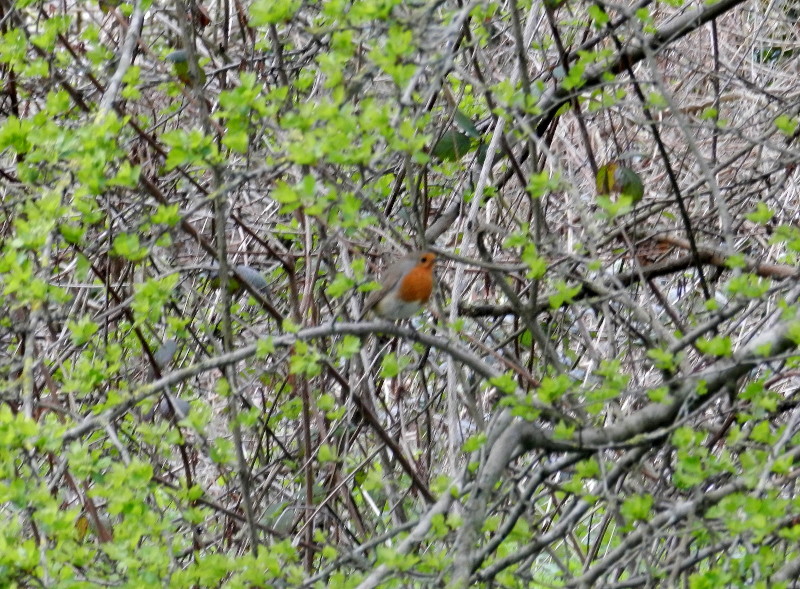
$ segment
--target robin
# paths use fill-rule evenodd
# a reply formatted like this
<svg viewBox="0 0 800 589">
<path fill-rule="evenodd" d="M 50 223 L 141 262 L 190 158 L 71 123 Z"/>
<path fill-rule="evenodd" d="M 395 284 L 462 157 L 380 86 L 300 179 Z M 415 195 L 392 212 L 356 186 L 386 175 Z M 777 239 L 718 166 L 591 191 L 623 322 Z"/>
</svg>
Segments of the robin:
<svg viewBox="0 0 800 589">
<path fill-rule="evenodd" d="M 410 318 L 427 303 L 433 290 L 434 280 L 433 268 L 436 257 L 433 253 L 425 251 L 415 251 L 405 256 L 392 264 L 384 271 L 380 281 L 382 285 L 379 290 L 371 292 L 365 301 L 362 313 L 362 318 L 370 311 L 383 318 L 393 320 Z"/>
</svg>

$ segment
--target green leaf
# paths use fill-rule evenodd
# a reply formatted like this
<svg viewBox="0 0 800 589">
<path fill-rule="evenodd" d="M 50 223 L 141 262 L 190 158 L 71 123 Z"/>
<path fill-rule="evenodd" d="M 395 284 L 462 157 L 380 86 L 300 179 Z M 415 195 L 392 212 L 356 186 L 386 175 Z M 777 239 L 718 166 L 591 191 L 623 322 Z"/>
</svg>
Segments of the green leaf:
<svg viewBox="0 0 800 589">
<path fill-rule="evenodd" d="M 80 225 L 76 226 L 72 225 L 60 224 L 58 230 L 67 243 L 74 245 L 80 244 L 82 238 L 86 232 L 86 228 Z"/>
<path fill-rule="evenodd" d="M 381 365 L 381 370 L 380 375 L 384 378 L 393 378 L 396 376 L 411 363 L 412 359 L 410 356 L 406 355 L 386 354 L 383 358 Z"/>
<path fill-rule="evenodd" d="M 633 203 L 636 203 L 642 199 L 644 194 L 644 186 L 641 177 L 635 172 L 629 168 L 620 165 L 615 174 L 615 187 L 617 187 L 621 195 L 630 197 Z"/>
<path fill-rule="evenodd" d="M 112 251 L 114 255 L 121 257 L 133 262 L 141 260 L 148 255 L 148 250 L 140 245 L 138 234 L 129 233 L 125 233 L 116 236 L 113 241 Z"/>
<path fill-rule="evenodd" d="M 470 118 L 465 113 L 459 109 L 454 113 L 454 120 L 458 127 L 469 137 L 475 139 L 480 138 L 481 134 Z"/>
<path fill-rule="evenodd" d="M 109 182 L 109 186 L 118 186 L 122 187 L 133 188 L 138 185 L 141 168 L 140 166 L 133 166 L 127 161 L 123 161 L 117 173 Z"/>
<path fill-rule="evenodd" d="M 635 172 L 629 168 L 622 166 L 617 162 L 611 162 L 600 167 L 597 172 L 596 177 L 596 187 L 598 195 L 607 195 L 616 194 L 628 197 L 632 205 L 641 200 L 644 194 L 644 186 L 641 177 Z"/>
<path fill-rule="evenodd" d="M 469 437 L 462 446 L 462 450 L 466 453 L 470 453 L 475 451 L 481 448 L 487 442 L 487 437 L 485 433 L 480 433 Z"/>
<path fill-rule="evenodd" d="M 544 197 L 545 195 L 558 189 L 559 184 L 557 176 L 551 176 L 547 170 L 543 170 L 540 172 L 530 174 L 526 190 L 531 197 L 537 199 Z"/>
<path fill-rule="evenodd" d="M 284 417 L 289 420 L 293 420 L 297 419 L 300 415 L 302 411 L 302 401 L 299 397 L 288 400 L 282 407 L 281 412 Z"/>
<path fill-rule="evenodd" d="M 209 447 L 209 456 L 214 463 L 225 465 L 234 464 L 235 462 L 234 446 L 232 441 L 223 437 L 218 437 L 213 440 Z"/>
<path fill-rule="evenodd" d="M 650 92 L 647 97 L 647 102 L 650 107 L 654 109 L 661 110 L 665 109 L 669 106 L 669 102 L 665 99 L 663 95 L 657 92 Z"/>
<path fill-rule="evenodd" d="M 671 396 L 669 393 L 669 387 L 660 387 L 658 388 L 652 389 L 647 392 L 648 399 L 655 403 L 666 403 L 671 400 Z"/>
<path fill-rule="evenodd" d="M 222 141 L 224 145 L 231 149 L 233 151 L 242 154 L 248 153 L 249 145 L 249 133 L 245 130 L 235 130 L 229 125 L 226 133 Z"/>
<path fill-rule="evenodd" d="M 99 329 L 99 325 L 93 321 L 88 317 L 82 317 L 79 321 L 70 320 L 67 322 L 67 326 L 70 332 L 71 338 L 74 345 L 78 346 L 82 345 L 91 340 L 92 337 L 96 334 Z"/>
<path fill-rule="evenodd" d="M 570 286 L 565 282 L 559 279 L 554 286 L 556 293 L 549 296 L 548 298 L 549 304 L 551 309 L 556 309 L 564 305 L 572 302 L 575 296 L 576 296 L 582 291 L 582 286 L 578 284 L 574 286 Z"/>
<path fill-rule="evenodd" d="M 615 162 L 611 162 L 598 168 L 596 176 L 596 189 L 598 195 L 608 195 L 615 191 L 615 186 L 614 175 L 618 164 Z"/>
<path fill-rule="evenodd" d="M 633 203 L 629 197 L 621 197 L 616 200 L 613 200 L 607 196 L 598 196 L 597 203 L 608 218 L 612 219 L 616 217 L 627 213 L 631 211 Z"/>
<path fill-rule="evenodd" d="M 749 436 L 751 440 L 765 444 L 772 444 L 774 436 L 769 423 L 765 421 L 758 424 L 752 429 Z"/>
<path fill-rule="evenodd" d="M 292 205 L 299 202 L 299 196 L 295 188 L 282 181 L 278 181 L 269 195 L 277 202 L 286 205 Z"/>
<path fill-rule="evenodd" d="M 775 123 L 776 128 L 782 133 L 787 136 L 792 136 L 796 131 L 799 125 L 798 120 L 787 115 L 781 114 L 776 118 Z"/>
<path fill-rule="evenodd" d="M 548 263 L 546 259 L 538 255 L 535 245 L 532 243 L 525 243 L 521 256 L 521 261 L 527 265 L 529 269 L 526 275 L 527 278 L 532 279 L 541 279 L 546 273 Z"/>
<path fill-rule="evenodd" d="M 32 122 L 28 120 L 21 120 L 12 115 L 8 117 L 2 126 L 0 126 L 0 152 L 10 147 L 16 154 L 26 154 L 32 147 L 29 141 L 32 129 Z"/>
<path fill-rule="evenodd" d="M 165 165 L 167 170 L 171 170 L 179 166 L 192 165 L 200 165 L 205 166 L 218 161 L 218 151 L 213 137 L 207 136 L 199 129 L 193 129 L 189 131 L 181 129 L 176 129 L 165 133 L 161 135 L 162 140 L 170 149 Z"/>
<path fill-rule="evenodd" d="M 336 401 L 334 397 L 330 394 L 321 394 L 317 400 L 317 407 L 322 411 L 329 411 L 336 407 Z"/>
<path fill-rule="evenodd" d="M 556 377 L 544 377 L 541 382 L 536 392 L 538 399 L 544 403 L 551 404 L 555 401 L 559 400 L 563 395 L 569 391 L 573 383 L 567 375 L 563 374 Z"/>
<path fill-rule="evenodd" d="M 342 273 L 339 273 L 333 281 L 328 286 L 326 290 L 329 295 L 333 298 L 338 298 L 353 290 L 356 285 L 356 281 L 353 279 L 348 277 Z"/>
<path fill-rule="evenodd" d="M 568 424 L 560 420 L 553 431 L 555 439 L 565 440 L 569 440 L 573 439 L 576 429 L 575 425 Z"/>
<path fill-rule="evenodd" d="M 338 457 L 334 448 L 328 444 L 323 443 L 319 446 L 318 457 L 319 462 L 323 464 L 328 463 L 334 462 L 338 461 Z"/>
<path fill-rule="evenodd" d="M 256 27 L 279 24 L 290 21 L 300 7 L 301 3 L 297 0 L 256 0 L 250 6 L 250 25 Z"/>
<path fill-rule="evenodd" d="M 718 357 L 730 357 L 732 353 L 732 342 L 730 336 L 717 336 L 711 339 L 698 339 L 696 343 L 698 349 L 705 354 Z"/>
<path fill-rule="evenodd" d="M 509 395 L 513 394 L 517 389 L 517 383 L 512 373 L 504 373 L 504 374 L 490 379 L 489 383 L 503 393 Z"/>
<path fill-rule="evenodd" d="M 259 339 L 256 344 L 256 358 L 263 359 L 273 354 L 274 354 L 276 348 L 274 340 L 271 336 L 269 337 Z"/>
<path fill-rule="evenodd" d="M 764 202 L 760 201 L 756 204 L 756 209 L 744 216 L 751 221 L 760 225 L 765 225 L 770 222 L 775 215 L 775 212 L 770 209 Z"/>
<path fill-rule="evenodd" d="M 588 6 L 588 13 L 590 18 L 593 22 L 595 28 L 601 28 L 607 24 L 610 20 L 610 18 L 603 8 L 601 6 L 594 4 Z"/>
<path fill-rule="evenodd" d="M 759 298 L 768 292 L 771 287 L 771 281 L 766 278 L 762 278 L 753 274 L 741 274 L 730 279 L 726 285 L 726 291 L 733 296 L 739 296 L 750 299 L 755 299 Z"/>
<path fill-rule="evenodd" d="M 648 494 L 643 495 L 634 495 L 629 497 L 624 500 L 620 508 L 621 513 L 628 521 L 642 520 L 646 520 L 650 517 L 653 504 L 653 497 Z"/>
<path fill-rule="evenodd" d="M 179 279 L 178 274 L 172 274 L 159 279 L 149 279 L 136 285 L 133 299 L 131 306 L 137 323 L 149 322 L 156 323 L 162 318 L 164 308 L 175 292 L 175 288 Z"/>
<path fill-rule="evenodd" d="M 647 356 L 654 361 L 654 364 L 657 369 L 672 372 L 678 367 L 678 364 L 680 357 L 666 350 L 658 349 L 649 349 L 647 352 Z"/>
<path fill-rule="evenodd" d="M 472 142 L 469 136 L 455 129 L 449 129 L 443 133 L 441 137 L 431 149 L 431 155 L 435 158 L 441 161 L 455 161 L 460 159 L 472 149 Z"/>
<path fill-rule="evenodd" d="M 362 343 L 361 338 L 353 335 L 345 335 L 341 342 L 338 343 L 336 349 L 336 355 L 344 359 L 349 359 L 360 351 Z"/>
<path fill-rule="evenodd" d="M 294 353 L 290 359 L 290 373 L 293 374 L 301 375 L 307 378 L 312 378 L 321 375 L 323 366 L 321 362 L 322 358 L 318 351 L 305 342 L 300 341 L 295 342 Z"/>
<path fill-rule="evenodd" d="M 699 116 L 700 120 L 712 120 L 718 117 L 719 113 L 717 109 L 712 107 L 708 107 L 701 112 Z"/>
<path fill-rule="evenodd" d="M 734 253 L 728 257 L 725 261 L 725 265 L 729 268 L 734 269 L 741 269 L 746 268 L 747 264 L 746 258 L 743 253 Z"/>
<path fill-rule="evenodd" d="M 577 63 L 572 64 L 562 82 L 562 85 L 565 90 L 574 90 L 582 87 L 585 83 L 583 76 L 587 63 L 588 62 L 579 60 Z M 568 111 L 571 106 L 567 102 L 557 114 L 561 114 L 566 111 L 566 110 L 562 110 L 565 106 Z"/>
<path fill-rule="evenodd" d="M 596 478 L 600 476 L 602 472 L 596 459 L 588 459 L 580 462 L 576 465 L 576 475 L 582 478 Z"/>
<path fill-rule="evenodd" d="M 287 317 L 283 319 L 281 327 L 284 332 L 289 333 L 296 333 L 300 330 L 300 326 L 293 322 L 290 318 Z"/>
<path fill-rule="evenodd" d="M 193 79 L 190 65 L 188 59 L 188 51 L 181 49 L 173 51 L 165 56 L 166 60 L 172 63 L 174 73 L 184 84 L 191 85 Z M 197 63 L 198 72 L 198 76 L 197 80 L 198 84 L 202 86 L 206 81 L 206 74 L 201 66 Z"/>
<path fill-rule="evenodd" d="M 173 205 L 159 205 L 157 208 L 155 213 L 150 217 L 150 221 L 155 224 L 161 224 L 170 227 L 174 227 L 181 221 L 180 208 L 179 204 Z"/>
</svg>

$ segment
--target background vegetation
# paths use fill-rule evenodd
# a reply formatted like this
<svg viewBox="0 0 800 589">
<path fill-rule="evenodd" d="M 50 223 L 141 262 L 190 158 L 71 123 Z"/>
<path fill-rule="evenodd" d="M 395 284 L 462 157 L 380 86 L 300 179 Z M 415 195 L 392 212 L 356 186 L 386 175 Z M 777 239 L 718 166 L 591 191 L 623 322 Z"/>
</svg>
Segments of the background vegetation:
<svg viewBox="0 0 800 589">
<path fill-rule="evenodd" d="M 1 0 L 0 5 L 0 145 L 1 237 L 0 585 L 27 587 L 791 587 L 800 571 L 800 468 L 798 218 L 800 14 L 793 0 L 582 1 L 221 0 L 183 3 Z M 438 252 L 438 287 L 428 311 L 407 325 L 359 319 L 361 301 L 383 263 L 416 246 Z"/>
</svg>

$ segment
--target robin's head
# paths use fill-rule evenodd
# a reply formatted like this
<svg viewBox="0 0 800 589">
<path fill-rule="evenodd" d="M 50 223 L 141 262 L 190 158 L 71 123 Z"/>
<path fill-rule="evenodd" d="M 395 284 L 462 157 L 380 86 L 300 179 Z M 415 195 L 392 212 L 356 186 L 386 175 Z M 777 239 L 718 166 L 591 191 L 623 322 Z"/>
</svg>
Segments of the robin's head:
<svg viewBox="0 0 800 589">
<path fill-rule="evenodd" d="M 436 259 L 436 255 L 434 253 L 425 251 L 426 252 L 418 252 L 416 255 L 418 265 L 424 268 L 432 268 L 434 264 Z"/>
</svg>

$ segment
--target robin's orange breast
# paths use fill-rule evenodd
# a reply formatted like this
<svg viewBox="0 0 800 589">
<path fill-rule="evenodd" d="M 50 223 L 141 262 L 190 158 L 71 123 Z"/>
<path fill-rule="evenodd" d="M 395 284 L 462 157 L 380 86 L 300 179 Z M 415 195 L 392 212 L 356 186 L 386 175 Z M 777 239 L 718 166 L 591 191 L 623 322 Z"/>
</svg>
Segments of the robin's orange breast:
<svg viewBox="0 0 800 589">
<path fill-rule="evenodd" d="M 422 304 L 426 303 L 430 297 L 433 289 L 433 270 L 432 265 L 418 265 L 411 270 L 400 282 L 397 294 L 398 298 L 405 302 L 418 302 Z"/>
</svg>

